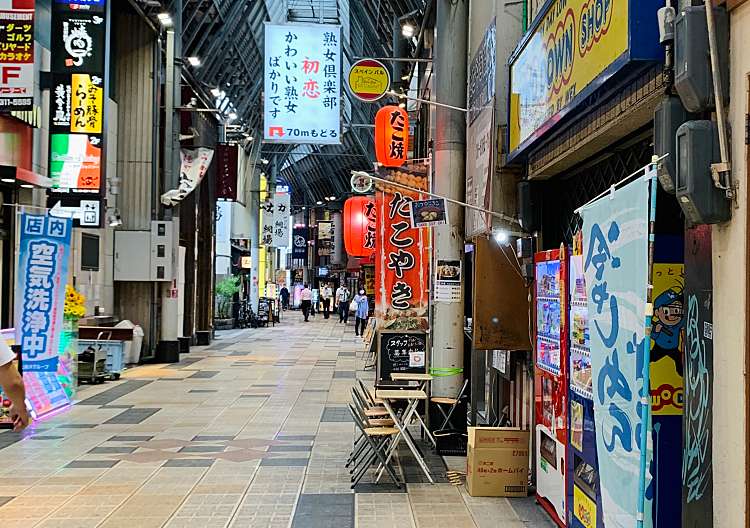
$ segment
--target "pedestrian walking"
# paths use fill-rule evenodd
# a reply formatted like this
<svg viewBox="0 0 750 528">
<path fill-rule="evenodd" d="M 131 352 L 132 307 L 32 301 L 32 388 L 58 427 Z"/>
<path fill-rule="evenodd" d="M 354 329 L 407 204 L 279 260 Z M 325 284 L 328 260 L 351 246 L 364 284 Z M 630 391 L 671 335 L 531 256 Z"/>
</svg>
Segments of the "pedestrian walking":
<svg viewBox="0 0 750 528">
<path fill-rule="evenodd" d="M 363 335 L 366 327 L 369 314 L 369 302 L 364 290 L 360 288 L 358 296 L 355 296 L 354 301 L 357 305 L 355 325 L 355 335 L 359 336 Z"/>
<path fill-rule="evenodd" d="M 288 289 L 284 283 L 280 291 L 280 295 L 282 302 L 282 307 L 284 310 L 288 310 L 289 308 L 290 293 Z"/>
<path fill-rule="evenodd" d="M 309 288 L 305 283 L 301 292 L 301 306 L 304 317 L 304 321 L 308 323 L 312 304 L 312 292 Z"/>
<path fill-rule="evenodd" d="M 340 323 L 348 324 L 349 308 L 349 299 L 350 295 L 348 290 L 343 284 L 336 290 L 336 301 L 338 304 L 339 313 L 340 317 Z"/>
<path fill-rule="evenodd" d="M 25 389 L 23 379 L 13 362 L 15 355 L 2 337 L 0 335 L 0 385 L 7 399 L 11 401 L 10 414 L 13 424 L 13 431 L 19 432 L 26 428 L 29 424 L 29 417 L 25 402 Z"/>
<path fill-rule="evenodd" d="M 330 312 L 331 304 L 333 296 L 333 291 L 329 284 L 326 284 L 322 289 L 321 297 L 322 295 L 323 314 L 325 319 L 330 319 Z"/>
</svg>

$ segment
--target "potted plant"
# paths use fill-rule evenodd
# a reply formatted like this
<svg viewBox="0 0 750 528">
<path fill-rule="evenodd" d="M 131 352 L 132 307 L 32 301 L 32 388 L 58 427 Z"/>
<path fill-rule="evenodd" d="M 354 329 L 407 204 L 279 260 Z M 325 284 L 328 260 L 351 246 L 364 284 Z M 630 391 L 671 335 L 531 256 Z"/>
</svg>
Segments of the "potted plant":
<svg viewBox="0 0 750 528">
<path fill-rule="evenodd" d="M 214 325 L 215 329 L 230 329 L 234 327 L 233 309 L 233 303 L 235 295 L 240 291 L 240 276 L 229 276 L 216 283 L 215 291 L 216 299 L 215 303 L 216 311 Z"/>
</svg>

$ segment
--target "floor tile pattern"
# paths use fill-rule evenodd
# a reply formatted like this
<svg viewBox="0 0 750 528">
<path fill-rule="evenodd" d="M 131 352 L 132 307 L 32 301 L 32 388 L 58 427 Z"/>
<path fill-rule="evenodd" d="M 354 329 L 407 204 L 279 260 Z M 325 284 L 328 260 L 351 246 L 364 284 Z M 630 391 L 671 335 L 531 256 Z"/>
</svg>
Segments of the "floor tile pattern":
<svg viewBox="0 0 750 528">
<path fill-rule="evenodd" d="M 372 380 L 372 372 L 364 372 L 361 341 L 353 335 L 353 326 L 317 317 L 302 325 L 299 313 L 285 313 L 282 323 L 271 328 L 222 332 L 210 347 L 195 347 L 175 365 L 146 365 L 125 372 L 121 381 L 86 387 L 79 393 L 79 402 L 67 412 L 35 425 L 22 435 L 0 431 L 0 527 L 5 528 L 230 528 L 392 528 L 415 528 L 440 526 L 482 528 L 548 528 L 552 526 L 532 501 L 470 498 L 463 488 L 447 484 L 445 462 L 420 441 L 419 445 L 438 484 L 430 485 L 403 444 L 396 457 L 400 474 L 408 484 L 399 488 L 386 479 L 375 485 L 370 474 L 352 491 L 349 472 L 343 465 L 352 445 L 354 429 L 347 407 L 355 377 Z"/>
</svg>

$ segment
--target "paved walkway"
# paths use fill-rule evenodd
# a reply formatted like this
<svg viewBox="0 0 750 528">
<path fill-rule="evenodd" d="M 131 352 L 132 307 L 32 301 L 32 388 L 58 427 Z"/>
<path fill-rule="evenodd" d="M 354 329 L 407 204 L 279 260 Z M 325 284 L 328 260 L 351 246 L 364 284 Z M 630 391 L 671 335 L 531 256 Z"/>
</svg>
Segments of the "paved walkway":
<svg viewBox="0 0 750 528">
<path fill-rule="evenodd" d="M 353 325 L 345 328 L 336 319 L 301 322 L 298 313 L 290 313 L 283 323 L 273 328 L 223 333 L 210 347 L 196 348 L 177 365 L 143 366 L 129 371 L 120 382 L 82 389 L 79 403 L 65 414 L 39 424 L 22 436 L 7 432 L 0 433 L 0 527 L 5 528 L 57 527 L 71 528 L 208 527 L 349 528 L 429 527 L 514 528 L 551 526 L 530 500 L 475 499 L 446 481 L 439 457 L 429 459 L 443 482 L 432 486 L 421 482 L 416 468 L 405 465 L 407 493 L 385 484 L 360 486 L 353 494 L 343 463 L 352 444 L 353 426 L 346 411 L 350 389 L 361 363 L 357 355 L 361 342 L 353 336 Z"/>
</svg>

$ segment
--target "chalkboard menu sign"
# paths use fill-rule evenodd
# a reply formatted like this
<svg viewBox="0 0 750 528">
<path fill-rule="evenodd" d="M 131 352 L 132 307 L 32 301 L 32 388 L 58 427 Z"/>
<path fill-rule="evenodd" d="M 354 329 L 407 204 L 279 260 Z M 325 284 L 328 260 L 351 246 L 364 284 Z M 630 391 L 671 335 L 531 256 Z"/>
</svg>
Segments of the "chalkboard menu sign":
<svg viewBox="0 0 750 528">
<path fill-rule="evenodd" d="M 391 373 L 426 373 L 427 335 L 421 331 L 412 331 L 380 330 L 378 334 L 377 385 L 392 384 Z"/>
</svg>

